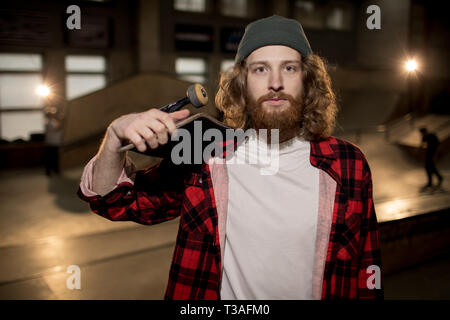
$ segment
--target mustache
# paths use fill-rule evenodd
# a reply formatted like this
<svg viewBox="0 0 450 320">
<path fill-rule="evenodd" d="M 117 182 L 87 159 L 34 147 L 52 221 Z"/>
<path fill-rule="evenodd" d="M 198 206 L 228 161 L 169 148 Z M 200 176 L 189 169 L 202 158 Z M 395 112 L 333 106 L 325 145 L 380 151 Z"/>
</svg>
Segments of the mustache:
<svg viewBox="0 0 450 320">
<path fill-rule="evenodd" d="M 272 99 L 279 99 L 288 100 L 291 104 L 292 105 L 298 105 L 300 102 L 300 98 L 296 98 L 293 96 L 289 94 L 282 92 L 270 92 L 258 98 L 256 102 L 257 105 L 261 105 L 264 101 Z"/>
</svg>

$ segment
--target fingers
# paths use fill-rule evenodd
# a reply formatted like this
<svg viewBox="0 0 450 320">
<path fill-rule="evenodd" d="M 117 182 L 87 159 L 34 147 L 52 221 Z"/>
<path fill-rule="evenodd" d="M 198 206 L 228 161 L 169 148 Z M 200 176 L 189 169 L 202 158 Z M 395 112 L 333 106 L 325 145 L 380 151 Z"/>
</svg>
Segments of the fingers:
<svg viewBox="0 0 450 320">
<path fill-rule="evenodd" d="M 130 127 L 125 130 L 125 135 L 130 142 L 134 144 L 134 145 L 140 152 L 144 152 L 147 148 L 146 143 L 142 136 L 136 131 L 131 127 Z"/>
<path fill-rule="evenodd" d="M 153 135 L 152 139 L 156 140 L 157 145 L 156 143 L 155 149 L 159 144 L 166 144 L 168 141 L 168 129 L 166 125 L 157 119 L 150 119 L 149 121 L 144 124 L 145 125 L 152 131 Z"/>
<path fill-rule="evenodd" d="M 176 126 L 174 120 L 169 113 L 163 112 L 159 110 L 155 110 L 155 111 L 152 118 L 157 120 L 161 122 L 169 132 L 171 134 L 176 130 Z"/>
<path fill-rule="evenodd" d="M 157 110 L 158 111 L 154 113 L 155 118 L 162 122 L 168 129 L 170 134 L 174 133 L 176 129 L 176 126 L 175 121 L 178 121 L 183 119 L 187 117 L 190 113 L 191 112 L 187 109 L 183 109 L 185 110 L 180 110 L 172 113 L 168 113 Z"/>
<path fill-rule="evenodd" d="M 181 120 L 185 118 L 190 115 L 190 110 L 188 109 L 183 109 L 169 114 L 170 117 L 174 120 Z"/>
<path fill-rule="evenodd" d="M 168 143 L 169 138 L 168 134 L 172 135 L 176 130 L 175 120 L 176 121 L 186 118 L 190 114 L 189 110 L 181 110 L 170 114 L 156 109 L 152 109 L 137 115 L 125 130 L 125 136 L 129 141 L 133 143 L 140 152 L 144 152 L 149 145 L 153 150 L 160 145 Z"/>
<path fill-rule="evenodd" d="M 158 140 L 157 136 L 152 130 L 147 127 L 141 127 L 138 133 L 139 133 L 142 138 L 144 139 L 148 146 L 149 146 L 153 149 L 157 148 L 158 146 Z"/>
<path fill-rule="evenodd" d="M 166 144 L 169 140 L 169 134 L 172 135 L 176 130 L 176 122 L 189 116 L 190 112 L 188 109 L 181 110 L 171 113 L 167 113 L 157 109 L 152 109 L 145 112 L 123 116 L 114 121 L 112 126 L 117 137 L 121 140 L 129 140 L 140 152 L 144 152 L 149 145 L 153 149 L 157 148 L 159 145 Z"/>
</svg>

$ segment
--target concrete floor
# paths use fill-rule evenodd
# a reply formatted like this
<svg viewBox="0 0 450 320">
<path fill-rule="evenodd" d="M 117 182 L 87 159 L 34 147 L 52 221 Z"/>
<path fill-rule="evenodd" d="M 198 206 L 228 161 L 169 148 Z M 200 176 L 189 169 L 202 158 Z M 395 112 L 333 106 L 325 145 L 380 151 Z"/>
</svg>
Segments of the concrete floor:
<svg viewBox="0 0 450 320">
<path fill-rule="evenodd" d="M 409 300 L 450 300 L 450 275 L 448 271 L 450 270 L 450 255 L 445 255 L 397 273 L 384 277 L 385 297 L 386 300 L 394 299 Z"/>
<path fill-rule="evenodd" d="M 59 238 L 51 238 L 44 241 L 36 241 L 26 245 L 4 247 L 0 249 L 2 273 L 0 277 L 0 299 L 162 299 L 167 281 L 177 228 L 177 220 L 149 228 L 141 226 L 75 237 Z M 76 264 L 80 269 L 81 289 L 67 290 L 66 282 L 71 274 L 67 273 L 67 267 Z"/>
<path fill-rule="evenodd" d="M 42 169 L 33 169 L 0 172 L 0 191 L 1 211 L 0 234 L 0 299 L 163 299 L 178 225 L 177 220 L 159 225 L 148 227 L 129 222 L 113 222 L 92 214 L 86 204 L 77 198 L 76 194 L 82 167 L 63 172 L 61 176 L 48 178 L 44 174 Z M 387 144 L 381 134 L 363 135 L 358 143 L 369 161 L 373 176 L 375 204 L 379 220 L 397 218 L 407 215 L 419 214 L 431 205 L 446 206 L 450 203 L 450 155 L 440 160 L 438 166 L 445 178 L 442 188 L 424 192 L 420 189 L 427 181 L 421 164 L 410 158 L 394 145 Z M 450 299 L 450 280 L 447 274 L 450 264 L 450 257 L 444 257 L 384 278 L 387 299 Z M 66 271 L 69 265 L 78 265 L 81 270 L 81 290 L 68 290 L 65 282 L 70 275 Z M 353 141 L 352 136 L 346 136 L 348 140 Z"/>
</svg>

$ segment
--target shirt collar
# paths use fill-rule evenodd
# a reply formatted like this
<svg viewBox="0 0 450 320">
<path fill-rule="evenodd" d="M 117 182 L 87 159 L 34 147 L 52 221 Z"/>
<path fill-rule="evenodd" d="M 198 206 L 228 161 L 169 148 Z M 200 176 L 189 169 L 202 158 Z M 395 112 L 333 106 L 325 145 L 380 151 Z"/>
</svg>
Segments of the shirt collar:
<svg viewBox="0 0 450 320">
<path fill-rule="evenodd" d="M 314 140 L 310 142 L 311 149 L 310 150 L 310 161 L 312 165 L 326 172 L 341 186 L 341 180 L 339 167 L 336 154 L 332 147 L 332 146 L 337 144 L 336 140 L 333 136 L 323 140 L 318 141 Z M 222 142 L 223 151 L 221 155 L 222 158 L 226 158 L 229 154 L 234 152 L 239 145 L 245 140 L 243 139 L 235 139 L 233 140 L 226 140 Z"/>
<path fill-rule="evenodd" d="M 342 184 L 341 180 L 340 167 L 339 163 L 338 163 L 336 154 L 332 146 L 337 144 L 336 140 L 333 136 L 323 140 L 317 141 L 310 141 L 311 148 L 310 157 L 310 161 L 312 165 L 326 172 L 340 185 Z"/>
<path fill-rule="evenodd" d="M 311 157 L 316 158 L 328 158 L 326 159 L 336 160 L 336 156 L 333 150 L 332 149 L 331 144 L 333 139 L 334 138 L 330 137 L 329 138 L 324 140 L 318 141 L 310 141 L 311 147 Z"/>
</svg>

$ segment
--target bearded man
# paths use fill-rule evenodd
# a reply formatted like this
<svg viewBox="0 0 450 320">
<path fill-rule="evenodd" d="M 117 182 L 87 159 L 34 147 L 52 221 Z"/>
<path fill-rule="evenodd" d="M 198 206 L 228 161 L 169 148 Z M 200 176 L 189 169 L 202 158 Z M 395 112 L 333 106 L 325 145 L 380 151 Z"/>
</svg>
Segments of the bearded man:
<svg viewBox="0 0 450 320">
<path fill-rule="evenodd" d="M 117 151 L 125 141 L 131 141 L 139 151 L 165 144 L 176 129 L 174 122 L 189 116 L 186 109 L 169 114 L 153 109 L 142 113 L 122 116 L 111 123 L 98 153 L 85 168 L 78 195 L 88 202 L 95 213 L 111 220 L 126 220 L 149 225 L 180 217 L 180 224 L 165 297 L 169 299 L 296 299 L 383 298 L 379 271 L 381 266 L 377 222 L 372 199 L 372 186 L 370 170 L 363 154 L 354 145 L 331 136 L 336 114 L 335 98 L 324 62 L 312 50 L 301 26 L 297 21 L 276 16 L 249 23 L 239 46 L 233 69 L 222 74 L 215 105 L 223 112 L 225 123 L 235 128 L 280 130 L 277 145 L 279 169 L 274 175 L 261 175 L 261 163 L 230 164 L 233 157 L 250 156 L 268 141 L 256 134 L 234 146 L 235 152 L 225 160 L 209 161 L 199 166 L 188 165 L 176 166 L 166 159 L 153 168 L 136 172 L 126 155 Z M 252 141 L 258 141 L 258 149 L 244 148 Z"/>
</svg>

